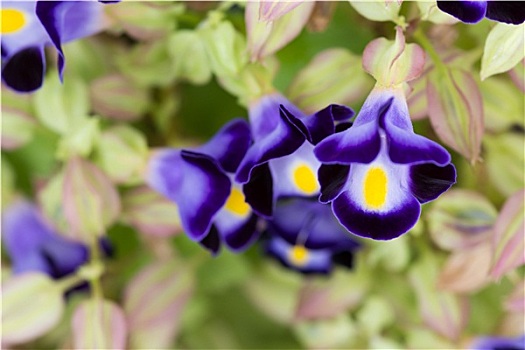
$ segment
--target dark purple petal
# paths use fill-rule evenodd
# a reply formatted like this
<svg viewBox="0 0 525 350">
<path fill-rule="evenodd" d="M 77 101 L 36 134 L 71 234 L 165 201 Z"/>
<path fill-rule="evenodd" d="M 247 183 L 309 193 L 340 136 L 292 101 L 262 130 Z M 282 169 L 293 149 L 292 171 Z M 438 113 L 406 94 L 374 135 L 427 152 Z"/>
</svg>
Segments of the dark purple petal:
<svg viewBox="0 0 525 350">
<path fill-rule="evenodd" d="M 70 274 L 76 271 L 78 267 L 79 267 L 87 262 L 89 258 L 89 253 L 87 247 L 79 243 L 58 239 L 54 239 L 44 243 L 41 249 L 43 255 L 51 268 L 51 276 L 57 279 Z"/>
<path fill-rule="evenodd" d="M 350 169 L 350 166 L 346 165 L 330 164 L 322 164 L 318 171 L 318 179 L 321 187 L 319 199 L 319 202 L 324 203 L 330 202 L 338 196 L 342 191 L 347 180 Z"/>
<path fill-rule="evenodd" d="M 213 256 L 215 256 L 219 253 L 221 245 L 221 242 L 219 234 L 215 226 L 212 226 L 209 231 L 207 235 L 200 241 L 199 242 L 202 246 L 212 253 Z"/>
<path fill-rule="evenodd" d="M 60 78 L 62 79 L 65 60 L 61 44 L 73 40 L 94 34 L 102 28 L 101 16 L 102 12 L 102 4 L 94 1 L 37 1 L 36 13 L 41 22 L 58 52 L 58 66 Z"/>
<path fill-rule="evenodd" d="M 224 170 L 231 173 L 234 173 L 249 147 L 252 141 L 250 129 L 248 123 L 242 119 L 234 119 L 221 128 L 211 140 L 196 150 L 197 152 L 206 154 L 217 160 Z"/>
<path fill-rule="evenodd" d="M 254 242 L 255 242 L 260 235 L 260 233 L 257 229 L 258 220 L 257 216 L 252 214 L 242 225 L 235 229 L 228 232 L 225 230 L 221 230 L 220 233 L 229 249 L 235 252 L 240 252 L 245 250 Z"/>
<path fill-rule="evenodd" d="M 433 164 L 421 164 L 419 165 L 415 165 L 410 168 L 410 188 L 413 194 L 420 203 L 425 203 L 433 200 L 446 191 L 456 182 L 456 170 L 452 163 L 444 167 L 440 167 Z"/>
<path fill-rule="evenodd" d="M 420 215 L 420 203 L 411 195 L 407 196 L 405 201 L 395 209 L 387 212 L 367 211 L 359 208 L 353 201 L 348 192 L 342 192 L 332 203 L 332 208 L 335 215 L 343 226 L 347 228 L 352 233 L 362 237 L 378 240 L 391 240 L 405 233 L 415 225 Z"/>
<path fill-rule="evenodd" d="M 188 235 L 194 240 L 199 241 L 203 239 L 209 231 L 213 218 L 225 203 L 230 193 L 231 183 L 228 177 L 222 170 L 219 164 L 210 156 L 195 152 L 175 150 L 165 150 L 151 157 L 147 179 L 148 184 L 154 189 L 176 203 L 178 206 L 182 224 Z"/>
<path fill-rule="evenodd" d="M 300 244 L 311 249 L 329 249 L 332 251 L 351 250 L 356 248 L 360 245 L 356 241 L 352 240 L 349 233 L 342 227 L 334 216 L 329 205 L 319 203 L 315 200 L 304 198 L 292 198 L 294 199 L 280 200 L 277 204 L 273 219 L 268 222 L 268 228 L 270 232 L 283 238 L 290 244 Z"/>
<path fill-rule="evenodd" d="M 268 163 L 255 167 L 252 171 L 249 182 L 243 185 L 243 191 L 246 201 L 258 215 L 269 219 L 273 214 L 274 200 L 273 182 Z"/>
<path fill-rule="evenodd" d="M 255 142 L 249 149 L 238 168 L 235 179 L 238 182 L 244 184 L 250 180 L 252 170 L 256 167 L 267 162 L 272 159 L 282 157 L 291 154 L 303 144 L 306 138 L 299 128 L 294 125 L 290 120 L 291 116 L 282 110 L 280 112 L 280 119 L 274 129 L 263 137 Z"/>
<path fill-rule="evenodd" d="M 283 96 L 275 92 L 274 94 L 266 95 L 250 105 L 249 110 L 249 118 L 253 137 L 255 141 L 265 138 L 270 134 L 271 134 L 281 121 L 280 106 L 284 106 L 291 114 L 300 119 L 304 117 L 304 115 L 299 109 Z"/>
<path fill-rule="evenodd" d="M 329 105 L 329 106 L 319 111 L 314 114 L 304 118 L 301 120 L 308 130 L 308 134 L 307 138 L 309 142 L 315 145 L 328 136 L 335 133 L 335 121 L 347 121 L 354 116 L 354 111 L 346 106 L 338 105 Z"/>
<path fill-rule="evenodd" d="M 379 152 L 381 143 L 380 138 L 378 123 L 372 120 L 371 122 L 358 126 L 354 124 L 352 127 L 344 131 L 329 136 L 322 141 L 315 147 L 314 152 L 318 160 L 324 163 L 339 164 L 349 164 L 354 162 L 361 163 L 369 163 L 374 160 Z"/>
<path fill-rule="evenodd" d="M 299 265 L 293 262 L 290 258 L 290 254 L 293 248 L 294 247 L 279 237 L 271 237 L 265 244 L 265 250 L 267 254 L 275 258 L 284 266 L 302 273 L 309 274 L 326 274 L 330 272 L 332 268 L 331 253 L 329 250 L 308 250 L 308 257 L 304 264 Z"/>
<path fill-rule="evenodd" d="M 525 20 L 525 4 L 521 1 L 487 1 L 487 8 L 486 17 L 493 20 L 510 24 L 522 24 Z"/>
<path fill-rule="evenodd" d="M 485 16 L 487 9 L 487 1 L 441 1 L 437 0 L 437 5 L 440 10 L 445 12 L 457 18 L 463 22 L 468 23 L 476 23 L 482 20 Z"/>
<path fill-rule="evenodd" d="M 332 255 L 332 261 L 336 264 L 343 266 L 344 266 L 349 269 L 352 269 L 354 266 L 354 254 L 353 252 L 348 250 L 344 250 L 344 251 L 339 252 Z"/>
<path fill-rule="evenodd" d="M 2 68 L 2 79 L 6 85 L 20 92 L 31 92 L 41 87 L 45 71 L 45 64 L 43 52 L 43 47 L 31 47 L 20 51 L 13 55 Z"/>
<path fill-rule="evenodd" d="M 386 118 L 384 123 L 386 136 L 388 141 L 388 150 L 389 156 L 392 162 L 400 164 L 409 164 L 426 163 L 431 162 L 437 165 L 443 166 L 451 162 L 451 156 L 445 148 L 433 141 L 423 136 L 415 134 L 410 130 L 405 130 L 393 124 Z"/>
<path fill-rule="evenodd" d="M 482 337 L 475 340 L 471 349 L 474 350 L 525 350 L 525 335 L 514 338 L 500 337 Z"/>
</svg>

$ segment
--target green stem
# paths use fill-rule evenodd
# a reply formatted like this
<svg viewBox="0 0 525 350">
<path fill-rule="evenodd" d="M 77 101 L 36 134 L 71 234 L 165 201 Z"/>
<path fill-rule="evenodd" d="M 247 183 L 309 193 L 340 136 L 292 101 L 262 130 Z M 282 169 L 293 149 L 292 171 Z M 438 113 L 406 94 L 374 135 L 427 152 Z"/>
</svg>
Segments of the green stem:
<svg viewBox="0 0 525 350">
<path fill-rule="evenodd" d="M 90 247 L 91 258 L 90 261 L 90 265 L 95 266 L 102 264 L 100 250 L 99 242 L 98 241 L 98 237 L 94 236 L 91 242 Z M 100 274 L 89 279 L 89 282 L 92 289 L 92 296 L 96 299 L 103 299 L 103 293 L 100 281 Z"/>
<path fill-rule="evenodd" d="M 444 71 L 447 69 L 445 65 L 436 51 L 420 27 L 414 32 L 413 36 L 416 40 L 423 48 L 428 54 L 432 60 L 436 68 L 436 69 Z"/>
</svg>

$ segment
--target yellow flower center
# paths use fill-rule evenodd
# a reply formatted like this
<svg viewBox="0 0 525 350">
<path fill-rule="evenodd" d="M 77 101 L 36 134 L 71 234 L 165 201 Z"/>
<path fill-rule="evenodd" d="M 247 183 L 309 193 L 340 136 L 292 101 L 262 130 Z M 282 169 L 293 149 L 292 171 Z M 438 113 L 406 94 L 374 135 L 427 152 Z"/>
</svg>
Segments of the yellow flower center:
<svg viewBox="0 0 525 350">
<path fill-rule="evenodd" d="M 18 31 L 23 28 L 26 22 L 24 13 L 18 10 L 14 9 L 1 9 L 1 34 L 9 34 L 14 33 Z"/>
<path fill-rule="evenodd" d="M 364 198 L 366 205 L 374 209 L 380 209 L 385 203 L 387 193 L 388 185 L 388 179 L 384 170 L 378 167 L 371 167 L 367 172 L 365 176 L 364 182 L 363 191 Z"/>
<path fill-rule="evenodd" d="M 293 175 L 293 180 L 296 186 L 303 192 L 307 194 L 313 194 L 318 191 L 318 184 L 314 173 L 306 164 L 301 164 L 295 168 Z"/>
<path fill-rule="evenodd" d="M 288 255 L 290 261 L 293 265 L 298 266 L 304 266 L 306 263 L 308 259 L 309 255 L 308 250 L 303 246 L 299 245 L 295 245 L 290 251 Z"/>
<path fill-rule="evenodd" d="M 231 192 L 226 202 L 225 207 L 228 211 L 240 216 L 247 216 L 250 212 L 250 206 L 245 202 L 245 198 L 243 194 L 240 190 L 236 188 L 232 188 Z"/>
</svg>

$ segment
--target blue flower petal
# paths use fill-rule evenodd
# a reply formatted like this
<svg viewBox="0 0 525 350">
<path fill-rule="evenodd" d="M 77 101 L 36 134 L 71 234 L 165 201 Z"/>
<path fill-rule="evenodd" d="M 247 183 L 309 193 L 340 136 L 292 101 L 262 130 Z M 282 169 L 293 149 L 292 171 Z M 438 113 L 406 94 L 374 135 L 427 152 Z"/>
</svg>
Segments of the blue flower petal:
<svg viewBox="0 0 525 350">
<path fill-rule="evenodd" d="M 279 121 L 275 124 L 273 129 L 260 138 L 255 140 L 254 144 L 248 150 L 237 171 L 235 179 L 238 182 L 244 184 L 250 180 L 252 170 L 256 167 L 269 161 L 269 160 L 289 155 L 299 148 L 305 141 L 305 137 L 299 128 L 291 122 L 289 116 L 281 108 Z"/>
<path fill-rule="evenodd" d="M 154 189 L 176 203 L 178 206 L 182 224 L 187 233 L 193 240 L 200 241 L 207 235 L 214 217 L 225 203 L 230 193 L 231 181 L 223 171 L 217 161 L 205 154 L 175 149 L 162 151 L 153 156 L 150 161 L 147 179 L 149 185 Z"/>
<path fill-rule="evenodd" d="M 277 205 L 273 219 L 268 222 L 268 227 L 271 232 L 283 238 L 290 244 L 300 244 L 310 249 L 329 249 L 333 252 L 345 250 L 353 250 L 359 246 L 356 240 L 352 239 L 349 232 L 343 227 L 342 227 L 334 216 L 329 205 L 321 204 L 315 200 L 304 198 L 294 198 L 292 199 L 280 200 Z"/>
<path fill-rule="evenodd" d="M 330 135 L 335 134 L 335 121 L 347 121 L 354 116 L 354 112 L 352 109 L 345 106 L 332 104 L 314 114 L 301 119 L 301 121 L 306 127 L 308 131 L 307 138 L 309 142 L 315 145 Z"/>
<path fill-rule="evenodd" d="M 223 169 L 228 172 L 234 173 L 239 165 L 250 145 L 252 140 L 251 137 L 250 127 L 246 121 L 242 119 L 234 119 L 221 128 L 210 141 L 209 141 L 195 151 L 206 154 L 217 160 Z"/>
<path fill-rule="evenodd" d="M 65 61 L 64 54 L 61 45 L 66 42 L 91 35 L 102 29 L 102 8 L 103 4 L 93 1 L 38 1 L 36 7 L 36 13 L 41 22 L 58 52 L 58 68 L 60 77 L 62 80 Z"/>
<path fill-rule="evenodd" d="M 437 5 L 440 10 L 445 12 L 457 18 L 463 22 L 468 23 L 476 23 L 482 20 L 485 16 L 487 9 L 487 1 L 441 1 L 437 0 Z"/>
</svg>

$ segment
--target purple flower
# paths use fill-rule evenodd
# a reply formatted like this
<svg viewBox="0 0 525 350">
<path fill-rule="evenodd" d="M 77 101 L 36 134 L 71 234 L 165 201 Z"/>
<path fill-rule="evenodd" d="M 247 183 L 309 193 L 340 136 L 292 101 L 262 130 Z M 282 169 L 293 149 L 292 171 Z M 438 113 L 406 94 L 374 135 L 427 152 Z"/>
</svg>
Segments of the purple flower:
<svg viewBox="0 0 525 350">
<path fill-rule="evenodd" d="M 476 23 L 480 21 L 485 17 L 492 20 L 512 24 L 522 24 L 525 20 L 525 7 L 522 2 L 518 1 L 437 1 L 437 5 L 439 9 L 453 16 L 466 23 Z"/>
<path fill-rule="evenodd" d="M 471 348 L 473 350 L 525 350 L 525 334 L 516 338 L 496 337 L 484 337 L 476 339 L 473 344 Z"/>
<path fill-rule="evenodd" d="M 72 273 L 80 266 L 88 262 L 88 249 L 83 244 L 69 240 L 59 234 L 50 226 L 46 222 L 35 205 L 26 201 L 18 201 L 6 209 L 3 215 L 3 241 L 7 252 L 11 259 L 13 272 L 16 274 L 31 271 L 37 271 L 45 273 L 57 279 Z"/>
<path fill-rule="evenodd" d="M 265 244 L 266 252 L 277 259 L 285 266 L 304 273 L 329 273 L 335 261 L 351 268 L 353 261 L 353 252 L 359 247 L 359 243 L 339 224 L 328 205 L 319 203 L 316 199 L 302 198 L 278 200 L 272 220 L 268 221 L 268 229 L 269 239 Z"/>
<path fill-rule="evenodd" d="M 2 64 L 2 80 L 9 87 L 20 92 L 29 92 L 38 89 L 42 84 L 46 65 L 44 57 L 44 46 L 54 45 L 58 52 L 58 66 L 61 79 L 65 63 L 61 44 L 70 41 L 91 35 L 101 30 L 103 26 L 102 4 L 94 1 L 8 1 L 2 3 L 1 15 L 2 21 L 2 42 L 1 46 Z"/>
<path fill-rule="evenodd" d="M 159 151 L 150 158 L 146 180 L 149 186 L 177 204 L 183 228 L 191 239 L 199 242 L 214 253 L 218 253 L 222 240 L 232 251 L 239 251 L 247 248 L 258 236 L 256 228 L 258 219 L 244 199 L 241 186 L 233 180 L 233 175 L 251 143 L 251 137 L 249 127 L 246 121 L 237 118 L 224 126 L 209 142 L 194 150 L 166 149 Z"/>
<path fill-rule="evenodd" d="M 455 183 L 456 173 L 449 153 L 437 143 L 414 133 L 402 90 L 385 90 L 377 88 L 369 95 L 352 127 L 344 131 L 331 135 L 319 143 L 314 150 L 316 156 L 323 163 L 328 163 L 319 172 L 321 187 L 320 201 L 324 203 L 331 202 L 334 214 L 349 231 L 360 236 L 380 240 L 393 239 L 406 232 L 416 224 L 420 214 L 420 204 L 433 200 Z"/>
<path fill-rule="evenodd" d="M 236 173 L 235 179 L 240 183 L 244 184 L 243 188 L 247 201 L 258 214 L 265 217 L 271 217 L 275 206 L 276 200 L 283 196 L 297 196 L 308 197 L 315 196 L 320 192 L 316 174 L 320 164 L 313 154 L 313 146 L 325 137 L 335 132 L 335 121 L 347 120 L 353 116 L 353 111 L 347 107 L 332 105 L 310 116 L 306 116 L 295 106 L 280 94 L 276 93 L 263 97 L 249 108 L 249 116 L 254 143 L 248 150 Z"/>
</svg>

